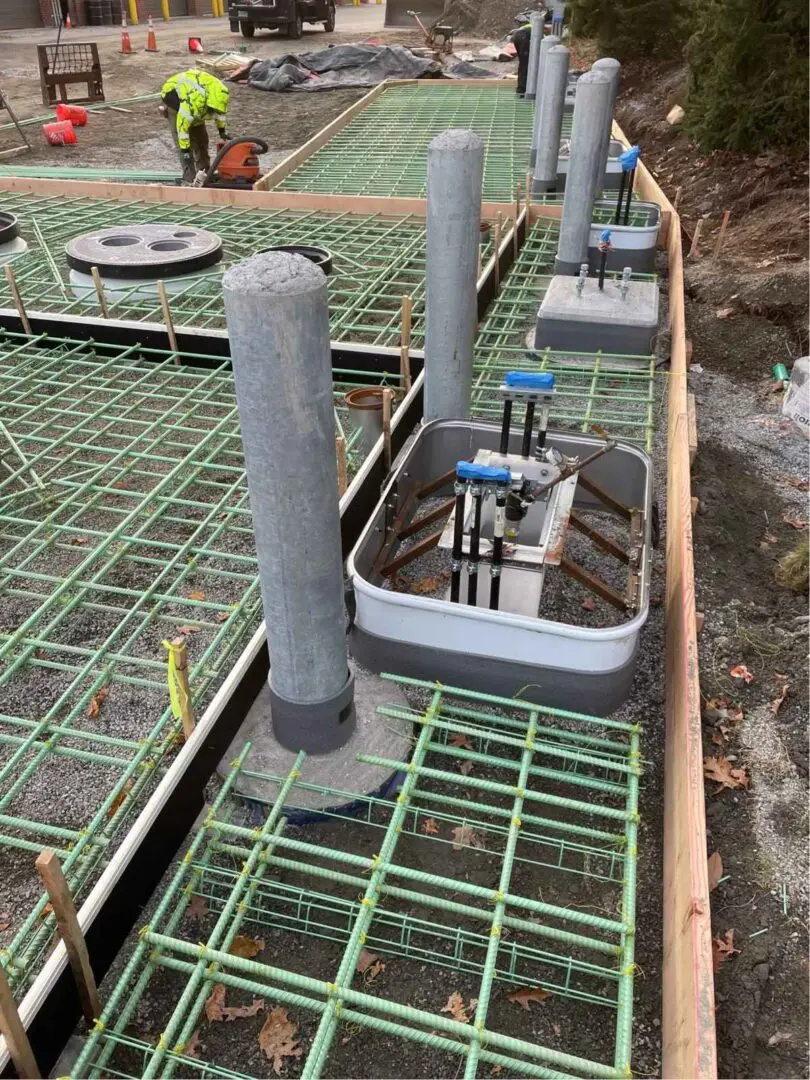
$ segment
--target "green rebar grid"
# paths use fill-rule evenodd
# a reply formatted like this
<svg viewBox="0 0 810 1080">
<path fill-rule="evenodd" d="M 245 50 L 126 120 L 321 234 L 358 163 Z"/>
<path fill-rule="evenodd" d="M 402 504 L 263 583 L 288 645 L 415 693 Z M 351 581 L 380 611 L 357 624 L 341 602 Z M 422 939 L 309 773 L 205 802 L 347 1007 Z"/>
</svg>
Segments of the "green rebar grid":
<svg viewBox="0 0 810 1080">
<path fill-rule="evenodd" d="M 529 350 L 528 339 L 533 340 L 538 308 L 552 276 L 559 233 L 558 222 L 541 219 L 536 221 L 479 328 L 475 348 L 472 414 L 483 419 L 499 420 L 503 406 L 497 392 L 507 371 L 515 370 L 549 371 L 555 375 L 556 393 L 551 415 L 551 427 L 570 428 L 585 432 L 600 428 L 611 436 L 633 442 L 649 451 L 652 445 L 656 404 L 655 357 L 600 353 L 595 354 Z M 633 275 L 636 280 L 654 280 L 648 275 Z"/>
<path fill-rule="evenodd" d="M 448 1069 L 432 1074 L 475 1078 L 483 1067 L 531 1077 L 626 1077 L 630 1074 L 640 727 L 398 676 L 389 676 L 408 694 L 408 706 L 380 706 L 380 717 L 403 717 L 413 724 L 414 748 L 410 761 L 390 761 L 361 754 L 357 758 L 401 775 L 399 794 L 385 799 L 320 787 L 306 781 L 309 763 L 302 753 L 285 779 L 249 771 L 249 745 L 244 748 L 133 950 L 70 1075 L 137 1077 L 247 1077 L 217 1041 L 223 1025 L 203 1019 L 204 1004 L 218 983 L 231 995 L 246 994 L 292 1010 L 290 1019 L 309 1033 L 301 1036 L 305 1055 L 295 1072 L 308 1079 L 347 1074 L 333 1061 L 342 1043 L 336 1036 L 347 1023 L 381 1035 L 401 1039 L 447 1055 Z M 614 1036 L 602 1057 L 583 1057 L 573 1045 L 553 1047 L 538 1039 L 530 1016 L 514 1009 L 512 1032 L 500 1031 L 494 1007 L 515 986 L 535 988 L 614 1013 Z M 356 974 L 361 950 L 377 950 L 395 979 L 431 966 L 456 971 L 466 996 L 477 997 L 475 1014 L 467 1024 L 443 1014 L 444 996 L 430 1002 L 430 979 L 421 974 L 419 1001 L 387 997 L 383 980 L 372 987 Z M 292 970 L 280 963 L 287 934 L 340 944 L 341 954 L 330 973 Z M 239 775 L 261 779 L 279 791 L 259 829 L 245 820 L 244 805 L 229 795 Z M 156 1046 L 132 1032 L 139 1005 L 157 987 L 166 1003 L 166 976 L 171 974 L 170 1015 Z M 289 829 L 287 819 L 308 802 L 303 793 L 316 793 L 323 806 L 352 805 L 351 815 L 327 809 L 313 825 Z M 270 941 L 259 958 L 247 960 L 228 951 L 239 931 Z M 206 926 L 183 919 L 193 896 L 205 898 Z M 198 1029 L 207 1052 L 193 1058 L 184 1051 Z M 476 884 L 478 859 L 485 860 L 495 887 Z M 460 748 L 472 771 L 455 772 L 453 755 Z M 440 874 L 421 868 L 439 850 Z M 343 835 L 327 827 L 330 821 L 344 823 Z M 589 901 L 577 889 L 587 881 Z M 248 1027 L 242 1041 L 256 1040 Z"/>
<path fill-rule="evenodd" d="M 333 270 L 329 278 L 330 326 L 332 340 L 391 346 L 400 345 L 402 296 L 412 295 L 412 347 L 421 348 L 424 338 L 424 223 L 420 218 L 250 209 L 242 207 L 201 206 L 4 193 L 2 208 L 17 215 L 30 250 L 12 264 L 24 306 L 31 312 L 57 312 L 65 316 L 100 316 L 96 290 L 80 288 L 80 296 L 74 295 L 64 251 L 66 243 L 79 234 L 107 227 L 166 222 L 211 230 L 223 240 L 224 259 L 211 270 L 191 278 L 188 284 L 168 298 L 175 327 L 189 326 L 199 330 L 225 327 L 221 279 L 226 267 L 272 245 L 303 243 L 326 247 L 333 255 Z M 107 298 L 110 318 L 164 323 L 159 299 L 136 287 Z M 14 306 L 5 277 L 0 282 L 0 307 Z M 488 258 L 490 243 L 482 255 Z"/>
<path fill-rule="evenodd" d="M 4 453 L 0 492 L 0 861 L 17 853 L 31 860 L 47 845 L 57 849 L 75 899 L 81 902 L 180 742 L 180 729 L 169 708 L 163 640 L 187 632 L 191 662 L 190 681 L 198 716 L 261 621 L 261 600 L 233 382 L 226 360 L 197 356 L 210 367 L 175 364 L 172 353 L 0 332 L 0 396 L 4 404 L 0 451 L 10 436 L 16 453 Z M 15 912 L 13 938 L 0 952 L 0 960 L 16 993 L 31 985 L 55 931 L 44 893 L 30 911 Z M 46 773 L 57 791 L 60 768 L 80 762 L 88 771 L 88 790 L 96 794 L 85 819 L 66 825 L 32 809 L 27 795 Z M 358 384 L 357 373 L 339 368 L 335 373 L 335 430 L 346 437 L 352 473 L 365 455 L 343 402 L 343 392 Z M 119 732 L 106 732 L 103 711 L 128 694 L 147 706 Z M 101 689 L 109 691 L 98 720 L 87 714 Z"/>
</svg>

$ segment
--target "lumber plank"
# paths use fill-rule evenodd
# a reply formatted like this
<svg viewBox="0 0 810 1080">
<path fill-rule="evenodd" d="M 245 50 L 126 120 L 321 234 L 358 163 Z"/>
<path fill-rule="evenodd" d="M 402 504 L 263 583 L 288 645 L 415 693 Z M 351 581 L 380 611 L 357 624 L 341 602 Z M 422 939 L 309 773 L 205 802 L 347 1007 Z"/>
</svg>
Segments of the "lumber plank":
<svg viewBox="0 0 810 1080">
<path fill-rule="evenodd" d="M 4 968 L 0 965 L 0 1032 L 3 1036 L 11 1059 L 18 1076 L 27 1078 L 27 1080 L 39 1080 L 41 1074 L 24 1027 L 20 1019 L 15 1000 L 7 979 Z"/>
<path fill-rule="evenodd" d="M 698 448 L 698 440 L 696 414 L 696 403 L 694 394 L 690 392 L 687 395 L 688 442 L 688 449 L 690 465 L 694 463 Z"/>
</svg>

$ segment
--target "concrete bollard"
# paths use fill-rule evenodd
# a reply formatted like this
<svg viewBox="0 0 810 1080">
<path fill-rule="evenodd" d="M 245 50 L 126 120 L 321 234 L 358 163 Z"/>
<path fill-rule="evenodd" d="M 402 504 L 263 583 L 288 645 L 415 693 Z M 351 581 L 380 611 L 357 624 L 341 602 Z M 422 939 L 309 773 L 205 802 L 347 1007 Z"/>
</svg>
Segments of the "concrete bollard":
<svg viewBox="0 0 810 1080">
<path fill-rule="evenodd" d="M 322 271 L 302 256 L 275 252 L 254 255 L 229 269 L 223 277 L 224 298 L 271 663 L 269 682 L 272 731 L 281 747 L 323 754 L 345 745 L 355 728 L 353 678 L 348 670 L 335 447 L 333 394 L 326 278 Z"/>
<path fill-rule="evenodd" d="M 467 129 L 451 129 L 436 136 L 429 144 L 427 156 L 427 210 L 424 420 L 469 417 L 473 367 L 473 351 L 477 312 L 477 275 L 484 158 L 484 145 L 480 137 Z"/>
<path fill-rule="evenodd" d="M 546 57 L 543 96 L 536 107 L 540 114 L 538 140 L 532 191 L 534 195 L 556 190 L 561 129 L 569 66 L 570 52 L 565 46 L 556 46 L 549 50 Z"/>
<path fill-rule="evenodd" d="M 538 12 L 533 12 L 529 19 L 531 26 L 531 36 L 526 88 L 524 99 L 532 102 L 536 97 L 536 87 L 537 67 L 539 56 L 539 49 L 543 38 L 544 28 L 544 15 Z"/>
<path fill-rule="evenodd" d="M 538 53 L 536 85 L 536 102 L 530 152 L 530 167 L 533 168 L 535 163 L 537 150 L 542 99 L 544 91 L 543 84 L 546 66 L 546 58 L 550 49 L 561 44 L 560 38 L 554 35 L 548 35 L 542 39 Z"/>
<path fill-rule="evenodd" d="M 605 72 L 591 70 L 582 75 L 578 82 L 574 111 L 569 170 L 567 178 L 562 214 L 558 252 L 555 261 L 555 274 L 577 274 L 581 265 L 588 260 L 588 242 L 596 188 L 598 155 L 601 151 L 601 140 L 608 117 L 611 81 Z"/>
<path fill-rule="evenodd" d="M 597 165 L 597 183 L 596 194 L 597 198 L 601 196 L 604 189 L 615 104 L 619 88 L 621 65 L 617 59 L 607 57 L 598 60 L 592 65 L 592 70 L 606 73 L 611 80 L 611 87 L 609 101 L 608 117 L 600 149 L 600 153 Z"/>
</svg>

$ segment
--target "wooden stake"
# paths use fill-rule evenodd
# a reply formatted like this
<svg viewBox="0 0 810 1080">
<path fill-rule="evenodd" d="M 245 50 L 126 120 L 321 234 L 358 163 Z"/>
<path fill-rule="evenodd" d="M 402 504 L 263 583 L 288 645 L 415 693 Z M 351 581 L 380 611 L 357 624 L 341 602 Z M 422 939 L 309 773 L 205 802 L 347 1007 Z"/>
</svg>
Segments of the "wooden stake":
<svg viewBox="0 0 810 1080">
<path fill-rule="evenodd" d="M 673 205 L 673 209 L 677 211 L 681 196 L 682 192 L 682 187 L 678 186 L 676 189 L 672 205 Z"/>
<path fill-rule="evenodd" d="M 687 256 L 690 258 L 699 256 L 699 240 L 701 229 L 702 229 L 703 219 L 699 219 L 695 227 L 691 246 Z"/>
<path fill-rule="evenodd" d="M 171 349 L 174 354 L 174 363 L 180 365 L 177 341 L 164 282 L 160 279 L 157 283 L 157 289 Z"/>
<path fill-rule="evenodd" d="M 400 361 L 402 384 L 406 393 L 411 389 L 412 383 L 409 352 L 411 331 L 412 305 L 412 297 L 406 293 L 402 299 Z"/>
<path fill-rule="evenodd" d="M 103 286 L 98 269 L 95 265 L 91 269 L 91 275 L 93 279 L 101 312 L 103 318 L 107 319 L 109 316 Z"/>
<path fill-rule="evenodd" d="M 531 199 L 533 179 L 532 173 L 527 170 L 525 181 L 525 204 L 527 211 L 527 226 L 528 228 L 529 211 L 531 203 Z"/>
<path fill-rule="evenodd" d="M 493 231 L 494 259 L 493 273 L 494 275 L 494 293 L 497 297 L 499 291 L 500 281 L 499 254 L 501 243 L 502 219 L 502 215 L 499 210 L 496 216 L 496 219 Z"/>
<path fill-rule="evenodd" d="M 4 1037 L 9 1054 L 18 1076 L 30 1080 L 40 1080 L 41 1075 L 24 1027 L 20 1019 L 16 1003 L 5 974 L 5 969 L 0 964 L 0 1032 Z"/>
<path fill-rule="evenodd" d="M 346 442 L 344 436 L 336 436 L 336 451 L 337 469 L 338 489 L 339 497 L 343 496 L 347 490 L 348 480 Z"/>
<path fill-rule="evenodd" d="M 102 1011 L 94 977 L 90 964 L 85 939 L 78 922 L 75 906 L 57 855 L 52 849 L 46 849 L 36 859 L 35 866 L 48 893 L 60 935 L 65 946 L 76 983 L 85 1019 L 91 1023 L 100 1016 Z"/>
<path fill-rule="evenodd" d="M 6 276 L 13 301 L 21 320 L 24 332 L 29 336 L 32 336 L 32 330 L 19 291 L 13 269 L 10 263 L 5 266 Z"/>
<path fill-rule="evenodd" d="M 392 462 L 391 431 L 391 421 L 393 394 L 392 390 L 387 388 L 383 390 L 382 412 L 383 416 L 383 445 L 384 465 L 386 476 L 390 470 Z"/>
<path fill-rule="evenodd" d="M 513 236 L 513 254 L 514 260 L 517 260 L 519 253 L 518 224 L 520 213 L 521 202 L 520 193 L 520 186 L 519 183 L 516 187 L 514 227 Z"/>
<path fill-rule="evenodd" d="M 182 723 L 185 741 L 189 739 L 195 728 L 196 722 L 192 704 L 192 699 L 188 677 L 188 650 L 185 636 L 180 636 L 172 641 L 170 645 L 170 666 L 173 658 L 174 670 L 174 676 L 176 680 L 179 712 Z M 170 669 L 170 679 L 172 674 Z"/>
<path fill-rule="evenodd" d="M 716 262 L 722 248 L 731 213 L 731 210 L 725 210 L 722 221 L 715 245 L 712 258 L 712 263 Z"/>
</svg>

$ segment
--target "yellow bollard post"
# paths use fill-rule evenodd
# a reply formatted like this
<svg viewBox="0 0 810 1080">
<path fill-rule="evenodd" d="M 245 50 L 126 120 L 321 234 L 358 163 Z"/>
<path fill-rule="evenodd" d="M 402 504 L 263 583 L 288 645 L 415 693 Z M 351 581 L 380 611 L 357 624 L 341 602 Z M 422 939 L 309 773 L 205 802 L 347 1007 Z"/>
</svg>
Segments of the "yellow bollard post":
<svg viewBox="0 0 810 1080">
<path fill-rule="evenodd" d="M 170 21 L 170 13 L 169 0 L 161 0 L 161 4 L 162 16 L 165 21 Z"/>
<path fill-rule="evenodd" d="M 137 8 L 137 4 L 136 0 L 128 0 L 129 20 L 131 25 L 138 25 L 139 22 Z"/>
</svg>

